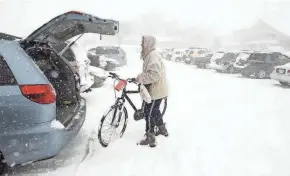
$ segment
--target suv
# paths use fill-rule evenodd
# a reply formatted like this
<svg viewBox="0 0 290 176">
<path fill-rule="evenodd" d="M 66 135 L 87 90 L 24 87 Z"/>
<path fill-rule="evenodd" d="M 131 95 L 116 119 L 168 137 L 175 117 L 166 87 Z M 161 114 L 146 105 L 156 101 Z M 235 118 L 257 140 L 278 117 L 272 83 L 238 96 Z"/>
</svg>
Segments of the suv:
<svg viewBox="0 0 290 176">
<path fill-rule="evenodd" d="M 15 41 L 0 40 L 0 110 L 1 114 L 0 119 L 0 172 L 2 172 L 5 165 L 13 167 L 15 165 L 47 159 L 55 156 L 75 137 L 82 126 L 84 122 L 86 113 L 86 101 L 80 95 L 80 81 L 79 77 L 74 71 L 68 60 L 58 54 L 50 44 L 54 42 L 64 42 L 77 35 L 87 32 L 114 35 L 118 32 L 118 22 L 111 20 L 106 20 L 87 14 L 79 12 L 71 11 L 58 16 L 54 18 L 39 28 L 25 39 Z"/>
<path fill-rule="evenodd" d="M 237 65 L 244 67 L 241 70 L 241 74 L 246 77 L 251 77 L 249 76 L 253 75 L 257 78 L 263 79 L 265 78 L 269 78 L 270 75 L 273 71 L 275 66 L 282 65 L 283 65 L 290 62 L 290 58 L 289 57 L 278 52 L 273 52 L 269 53 L 263 52 L 254 52 L 249 54 L 249 57 L 245 60 L 241 60 L 237 62 Z"/>
</svg>

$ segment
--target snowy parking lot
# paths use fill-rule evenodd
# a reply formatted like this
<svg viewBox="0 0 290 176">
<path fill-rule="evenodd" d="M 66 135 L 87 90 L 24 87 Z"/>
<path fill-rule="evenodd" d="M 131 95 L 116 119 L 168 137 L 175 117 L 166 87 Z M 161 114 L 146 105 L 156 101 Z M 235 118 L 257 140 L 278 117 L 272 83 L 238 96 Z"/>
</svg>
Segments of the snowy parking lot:
<svg viewBox="0 0 290 176">
<path fill-rule="evenodd" d="M 114 101 L 113 81 L 108 79 L 103 87 L 95 89 L 91 92 L 83 95 L 87 101 L 87 113 L 86 122 L 76 138 L 56 157 L 52 159 L 22 166 L 18 166 L 12 170 L 7 171 L 9 176 L 48 175 L 67 175 L 88 176 L 92 175 L 107 176 L 117 175 L 122 176 L 172 176 L 254 176 L 285 176 L 290 174 L 290 135 L 290 124 L 288 99 L 290 101 L 290 89 L 282 87 L 276 82 L 272 80 L 261 80 L 244 78 L 239 75 L 222 74 L 211 70 L 199 69 L 192 66 L 165 61 L 169 83 L 169 89 L 168 106 L 164 118 L 170 134 L 168 138 L 157 137 L 158 144 L 156 148 L 142 147 L 135 145 L 144 135 L 145 121 L 135 122 L 132 117 L 133 111 L 129 106 L 129 119 L 128 126 L 123 138 L 117 140 L 106 148 L 102 148 L 97 139 L 91 142 L 88 151 L 87 144 L 92 132 L 97 129 L 102 115 Z M 141 69 L 142 63 L 135 48 L 125 47 L 128 54 L 128 65 L 118 71 L 119 75 L 125 77 L 135 77 Z M 133 101 L 140 105 L 140 97 L 133 95 Z"/>
</svg>

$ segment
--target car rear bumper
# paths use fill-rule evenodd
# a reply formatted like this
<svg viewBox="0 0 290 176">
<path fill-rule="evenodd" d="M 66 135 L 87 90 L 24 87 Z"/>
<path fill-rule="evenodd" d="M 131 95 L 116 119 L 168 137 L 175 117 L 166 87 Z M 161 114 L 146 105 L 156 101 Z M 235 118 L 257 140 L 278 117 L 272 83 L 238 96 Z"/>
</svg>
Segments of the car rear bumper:
<svg viewBox="0 0 290 176">
<path fill-rule="evenodd" d="M 77 134 L 81 128 L 85 120 L 86 112 L 86 102 L 83 98 L 80 103 L 80 107 L 79 111 L 75 117 L 71 120 L 69 124 L 65 127 L 58 121 L 54 120 L 50 122 L 39 124 L 33 127 L 25 129 L 14 131 L 1 136 L 1 141 L 5 141 L 7 145 L 2 145 L 1 150 L 4 156 L 6 163 L 11 167 L 15 165 L 33 162 L 37 161 L 51 158 L 57 155 Z"/>
<path fill-rule="evenodd" d="M 279 81 L 284 82 L 290 83 L 290 75 L 285 75 L 276 73 L 272 73 L 271 75 L 270 73 L 270 77 L 271 79 Z"/>
</svg>

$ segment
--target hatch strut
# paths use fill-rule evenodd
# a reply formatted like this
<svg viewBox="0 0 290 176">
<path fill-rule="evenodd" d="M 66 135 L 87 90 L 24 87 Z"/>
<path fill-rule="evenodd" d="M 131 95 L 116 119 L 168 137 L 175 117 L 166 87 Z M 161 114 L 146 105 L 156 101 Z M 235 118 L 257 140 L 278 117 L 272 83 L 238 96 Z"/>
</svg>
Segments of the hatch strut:
<svg viewBox="0 0 290 176">
<path fill-rule="evenodd" d="M 78 37 L 72 42 L 65 47 L 62 51 L 57 54 L 60 56 L 62 56 L 65 51 L 69 49 L 72 45 L 84 35 L 84 33 L 80 34 L 82 35 L 78 35 L 80 36 Z"/>
</svg>

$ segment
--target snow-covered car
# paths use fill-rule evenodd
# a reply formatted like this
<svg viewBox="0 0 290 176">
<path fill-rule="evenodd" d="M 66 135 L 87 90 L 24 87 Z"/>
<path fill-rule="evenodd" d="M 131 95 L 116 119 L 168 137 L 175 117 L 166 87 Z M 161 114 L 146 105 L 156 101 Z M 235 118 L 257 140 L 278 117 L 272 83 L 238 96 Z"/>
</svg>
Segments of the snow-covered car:
<svg viewBox="0 0 290 176">
<path fill-rule="evenodd" d="M 174 52 L 174 48 L 164 48 L 166 49 L 162 49 L 160 52 L 161 57 L 166 60 L 172 60 L 173 52 Z"/>
<path fill-rule="evenodd" d="M 211 51 L 209 49 L 205 48 L 189 48 L 188 50 L 187 48 L 186 56 L 183 57 L 186 58 L 185 63 L 188 64 L 194 64 L 195 59 L 198 58 L 204 58 L 208 56 L 210 53 L 211 55 Z"/>
<path fill-rule="evenodd" d="M 211 57 L 214 55 L 212 54 L 208 54 L 207 56 L 203 57 L 199 57 L 195 58 L 193 63 L 191 63 L 195 65 L 199 68 L 207 68 L 210 63 L 211 59 Z"/>
<path fill-rule="evenodd" d="M 226 52 L 221 58 L 217 58 L 214 62 L 212 62 L 210 66 L 213 70 L 214 69 L 219 72 L 234 73 L 235 73 L 235 71 L 234 66 L 233 66 L 236 61 L 236 59 L 239 54 L 240 53 L 232 52 Z"/>
<path fill-rule="evenodd" d="M 117 60 L 110 58 L 106 57 L 106 55 L 98 55 L 94 53 L 87 53 L 87 56 L 90 60 L 90 65 L 92 66 L 101 68 L 107 71 L 111 71 L 116 69 L 118 67 L 119 63 Z"/>
<path fill-rule="evenodd" d="M 241 72 L 242 69 L 246 67 L 246 63 L 248 59 L 253 55 L 250 54 L 254 52 L 248 51 L 243 51 L 243 53 L 242 51 L 236 59 L 235 64 L 234 62 L 233 67 L 236 73 L 237 71 L 237 73 Z"/>
<path fill-rule="evenodd" d="M 279 81 L 281 85 L 288 86 L 290 85 L 290 63 L 289 63 L 279 66 L 274 67 L 274 69 L 272 73 L 270 74 L 270 78 L 274 80 Z"/>
<path fill-rule="evenodd" d="M 208 68 L 213 69 L 217 66 L 216 65 L 215 61 L 218 59 L 222 58 L 225 54 L 225 52 L 221 51 L 217 51 L 219 52 L 214 53 L 210 60 L 210 62 L 207 66 Z"/>
<path fill-rule="evenodd" d="M 175 50 L 172 54 L 172 61 L 178 62 L 182 62 L 184 58 L 183 59 L 184 54 L 184 50 Z"/>
<path fill-rule="evenodd" d="M 261 79 L 270 78 L 270 75 L 273 71 L 275 66 L 283 65 L 290 62 L 290 58 L 278 52 L 253 52 L 255 53 L 251 53 L 251 55 L 248 59 L 242 66 L 246 66 L 242 69 L 241 70 L 241 74 L 246 77 L 249 77 L 253 75 L 257 78 Z"/>
<path fill-rule="evenodd" d="M 118 67 L 123 66 L 127 64 L 127 57 L 126 53 L 121 47 L 111 46 L 98 46 L 98 47 L 90 49 L 87 54 L 90 60 L 93 62 L 92 60 L 96 59 L 100 59 L 100 55 L 101 56 L 106 59 L 107 65 L 112 66 Z"/>
</svg>

